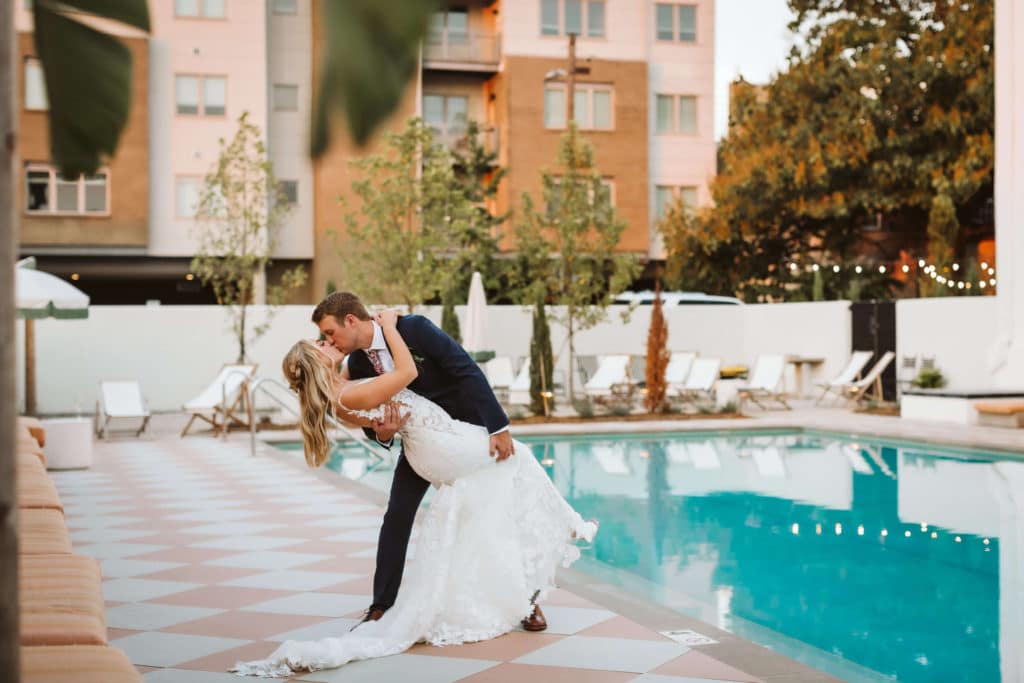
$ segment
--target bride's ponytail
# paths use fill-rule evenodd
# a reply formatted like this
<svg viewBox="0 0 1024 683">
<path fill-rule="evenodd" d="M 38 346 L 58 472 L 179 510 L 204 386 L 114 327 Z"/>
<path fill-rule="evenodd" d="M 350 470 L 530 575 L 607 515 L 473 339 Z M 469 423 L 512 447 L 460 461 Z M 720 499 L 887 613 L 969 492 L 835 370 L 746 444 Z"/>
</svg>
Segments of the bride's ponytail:
<svg viewBox="0 0 1024 683">
<path fill-rule="evenodd" d="M 296 343 L 284 358 L 282 366 L 283 373 L 292 389 L 298 394 L 300 405 L 300 427 L 303 438 L 305 460 L 310 468 L 319 467 L 329 458 L 329 443 L 327 437 L 327 414 L 332 408 L 330 397 L 330 383 L 326 368 L 315 355 L 317 352 L 307 340 Z"/>
</svg>

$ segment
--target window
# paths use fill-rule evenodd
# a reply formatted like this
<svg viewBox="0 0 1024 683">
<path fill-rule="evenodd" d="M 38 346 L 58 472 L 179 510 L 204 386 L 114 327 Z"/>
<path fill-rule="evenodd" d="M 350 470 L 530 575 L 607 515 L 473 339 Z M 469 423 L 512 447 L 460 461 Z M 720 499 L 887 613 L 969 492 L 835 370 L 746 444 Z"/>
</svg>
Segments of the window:
<svg viewBox="0 0 1024 683">
<path fill-rule="evenodd" d="M 689 134 L 697 134 L 697 102 L 695 96 L 683 95 L 679 96 L 657 94 L 656 99 L 656 132 L 660 134 L 682 133 Z"/>
<path fill-rule="evenodd" d="M 225 18 L 225 0 L 174 0 L 175 17 L 190 17 Z"/>
<path fill-rule="evenodd" d="M 697 18 L 696 5 L 688 4 L 677 5 L 660 3 L 655 5 L 656 39 L 662 41 L 697 42 Z"/>
<path fill-rule="evenodd" d="M 469 18 L 468 11 L 464 8 L 451 8 L 445 11 L 437 12 L 432 16 L 427 38 L 429 44 L 434 45 L 454 44 L 463 46 L 469 42 Z"/>
<path fill-rule="evenodd" d="M 43 71 L 40 60 L 34 58 L 27 58 L 24 63 L 24 107 L 28 110 L 48 110 L 48 102 Z"/>
<path fill-rule="evenodd" d="M 208 116 L 223 116 L 226 111 L 226 78 L 221 76 L 201 76 L 178 75 L 175 79 L 176 110 L 178 114 L 195 115 L 202 113 Z"/>
<path fill-rule="evenodd" d="M 590 37 L 605 37 L 605 0 L 541 0 L 541 36 L 552 36 L 573 34 Z"/>
<path fill-rule="evenodd" d="M 297 15 L 297 0 L 273 0 L 272 11 L 274 15 Z"/>
<path fill-rule="evenodd" d="M 176 215 L 180 218 L 191 218 L 196 215 L 198 207 L 200 191 L 200 179 L 193 177 L 178 177 L 176 180 Z"/>
<path fill-rule="evenodd" d="M 298 182 L 294 180 L 281 180 L 279 183 L 280 192 L 288 206 L 295 206 L 298 202 Z"/>
<path fill-rule="evenodd" d="M 435 94 L 425 94 L 423 100 L 423 119 L 433 129 L 435 136 L 442 140 L 460 137 L 465 133 L 468 113 L 468 98 L 464 96 L 450 96 Z"/>
<path fill-rule="evenodd" d="M 34 164 L 26 167 L 26 193 L 25 212 L 35 214 L 106 215 L 109 211 L 109 193 L 108 172 L 103 170 L 91 175 L 70 179 L 64 178 L 54 169 L 45 165 Z"/>
<path fill-rule="evenodd" d="M 610 86 L 593 84 L 576 84 L 574 95 L 574 120 L 580 129 L 591 130 L 609 130 L 613 129 L 612 100 L 612 90 Z M 545 128 L 564 128 L 567 120 L 565 87 L 561 85 L 548 85 L 545 90 Z"/>
<path fill-rule="evenodd" d="M 691 209 L 697 208 L 697 188 L 692 186 L 680 187 L 659 185 L 655 187 L 655 220 L 662 220 L 678 197 L 684 206 Z"/>
<path fill-rule="evenodd" d="M 273 97 L 273 109 L 276 111 L 297 111 L 298 107 L 298 86 L 287 84 L 274 84 L 272 93 Z"/>
</svg>

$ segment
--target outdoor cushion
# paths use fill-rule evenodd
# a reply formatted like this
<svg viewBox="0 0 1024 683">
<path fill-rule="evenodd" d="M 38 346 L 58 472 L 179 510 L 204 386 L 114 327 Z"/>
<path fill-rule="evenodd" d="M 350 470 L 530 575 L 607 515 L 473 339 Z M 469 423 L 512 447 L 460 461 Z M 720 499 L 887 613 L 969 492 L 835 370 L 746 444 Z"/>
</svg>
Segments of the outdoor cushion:
<svg viewBox="0 0 1024 683">
<path fill-rule="evenodd" d="M 1024 402 L 1006 403 L 988 403 L 980 402 L 973 405 L 978 412 L 999 415 L 1015 415 L 1020 413 L 1024 413 Z"/>
<path fill-rule="evenodd" d="M 55 486 L 50 478 L 45 472 L 41 473 L 19 466 L 16 478 L 16 501 L 19 508 L 48 508 L 63 512 L 63 508 Z"/>
<path fill-rule="evenodd" d="M 40 446 L 45 446 L 45 429 L 40 421 L 31 417 L 17 417 L 17 425 L 20 430 L 27 430 L 33 438 L 37 441 Z"/>
<path fill-rule="evenodd" d="M 23 452 L 33 454 L 37 456 L 45 465 L 45 454 L 43 449 L 35 439 L 25 433 L 17 435 L 15 449 L 15 451 L 19 453 Z"/>
<path fill-rule="evenodd" d="M 18 451 L 16 454 L 16 464 L 19 474 L 22 470 L 26 471 L 37 472 L 44 474 L 46 473 L 45 465 L 36 454 L 25 451 Z"/>
<path fill-rule="evenodd" d="M 111 647 L 95 646 L 68 646 L 22 647 L 20 651 L 21 683 L 142 683 L 142 677 L 122 651 Z"/>
<path fill-rule="evenodd" d="M 73 551 L 62 512 L 54 509 L 19 509 L 17 514 L 19 546 L 17 551 L 22 555 L 69 554 Z"/>
</svg>

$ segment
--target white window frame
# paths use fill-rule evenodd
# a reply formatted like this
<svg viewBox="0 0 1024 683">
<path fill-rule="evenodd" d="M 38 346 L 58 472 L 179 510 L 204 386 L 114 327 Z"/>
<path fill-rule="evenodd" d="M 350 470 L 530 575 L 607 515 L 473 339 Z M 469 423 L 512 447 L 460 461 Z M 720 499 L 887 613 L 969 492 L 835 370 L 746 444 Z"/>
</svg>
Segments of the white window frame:
<svg viewBox="0 0 1024 683">
<path fill-rule="evenodd" d="M 684 190 L 693 190 L 694 200 L 692 205 L 686 205 L 693 211 L 697 210 L 699 199 L 699 188 L 695 185 L 672 185 L 657 183 L 654 186 L 654 207 L 652 224 L 656 224 L 662 220 L 667 213 L 669 208 L 681 198 Z M 665 207 L 665 213 L 659 216 L 659 210 L 657 198 L 659 188 L 669 190 L 669 200 Z"/>
<path fill-rule="evenodd" d="M 615 111 L 616 103 L 614 88 L 611 84 L 595 83 L 575 83 L 574 97 L 581 94 L 585 96 L 586 107 L 581 117 L 581 111 L 574 111 L 574 116 L 578 119 L 578 130 L 597 131 L 614 131 L 616 123 Z M 604 92 L 609 94 L 609 127 L 594 127 L 594 96 L 595 92 Z M 545 109 L 544 120 L 545 128 L 549 130 L 564 130 L 568 125 L 568 89 L 566 84 L 558 83 L 546 83 L 544 89 L 562 91 L 565 108 L 561 118 L 563 126 L 547 126 L 547 113 Z M 545 93 L 544 103 L 546 109 L 547 98 Z"/>
<path fill-rule="evenodd" d="M 174 106 L 176 116 L 195 117 L 227 118 L 228 113 L 229 88 L 227 75 L 215 74 L 175 73 L 174 78 L 175 85 Z M 177 82 L 178 78 L 195 78 L 197 82 L 197 113 L 178 112 L 179 103 L 177 97 Z M 224 83 L 224 96 L 223 113 L 209 114 L 206 110 L 205 96 L 207 79 L 222 79 Z"/>
<path fill-rule="evenodd" d="M 577 35 L 580 39 L 599 40 L 607 39 L 608 31 L 608 0 L 579 0 L 581 5 L 580 31 Z M 539 33 L 542 38 L 561 38 L 568 35 L 565 18 L 565 0 L 554 0 L 557 10 L 557 33 L 545 33 L 542 21 L 539 26 Z M 591 3 L 604 5 L 604 21 L 599 35 L 591 35 L 589 24 Z M 543 17 L 543 0 L 536 0 L 542 8 L 537 17 Z"/>
<path fill-rule="evenodd" d="M 202 193 L 203 177 L 195 175 L 179 175 L 175 177 L 175 192 L 174 196 L 175 214 L 175 218 L 183 220 L 190 220 L 195 219 L 198 212 L 200 200 Z M 184 183 L 194 183 L 196 190 L 196 205 L 195 209 L 191 214 L 181 212 L 179 199 L 181 188 Z"/>
<path fill-rule="evenodd" d="M 224 8 L 223 14 L 219 15 L 211 15 L 207 13 L 207 0 L 196 0 L 197 6 L 197 14 L 182 14 L 178 12 L 177 2 L 175 0 L 173 10 L 175 19 L 196 19 L 221 21 L 227 19 L 228 11 L 227 5 L 229 0 L 221 0 Z"/>
<path fill-rule="evenodd" d="M 699 110 L 700 96 L 689 94 L 655 93 L 652 109 L 655 117 L 654 128 L 656 135 L 675 135 L 693 137 L 699 135 L 701 130 Z M 663 131 L 658 129 L 658 114 L 657 105 L 659 97 L 666 97 L 670 98 L 672 105 L 671 129 Z M 680 102 L 682 98 L 692 99 L 694 103 L 694 127 L 692 131 L 683 131 L 680 124 Z"/>
<path fill-rule="evenodd" d="M 656 2 L 652 13 L 654 22 L 653 33 L 654 41 L 660 43 L 677 43 L 683 45 L 697 45 L 700 41 L 699 5 L 695 2 Z M 658 28 L 657 10 L 658 6 L 667 6 L 672 8 L 672 29 L 671 38 L 658 38 Z M 693 40 L 683 40 L 680 36 L 681 23 L 679 18 L 683 7 L 692 7 L 694 12 L 695 27 Z"/>
<path fill-rule="evenodd" d="M 37 57 L 25 57 L 23 65 L 24 91 L 23 96 L 23 101 L 24 109 L 30 111 L 46 111 L 49 109 L 48 94 L 46 89 L 45 78 L 41 62 Z M 42 98 L 41 103 L 35 106 L 31 106 L 29 101 L 30 83 L 30 79 L 35 81 Z"/>
<path fill-rule="evenodd" d="M 30 162 L 24 165 L 23 175 L 25 196 L 24 214 L 28 216 L 67 216 L 90 217 L 109 217 L 111 213 L 111 175 L 108 167 L 101 167 L 95 173 L 105 175 L 106 186 L 105 191 L 105 211 L 85 211 L 85 194 L 86 180 L 83 174 L 75 181 L 77 185 L 77 209 L 73 211 L 57 210 L 57 182 L 58 170 L 53 166 L 43 163 Z M 29 210 L 28 205 L 28 190 L 29 186 L 28 177 L 29 172 L 48 172 L 49 176 L 48 194 L 49 202 L 49 208 L 45 210 Z"/>
</svg>

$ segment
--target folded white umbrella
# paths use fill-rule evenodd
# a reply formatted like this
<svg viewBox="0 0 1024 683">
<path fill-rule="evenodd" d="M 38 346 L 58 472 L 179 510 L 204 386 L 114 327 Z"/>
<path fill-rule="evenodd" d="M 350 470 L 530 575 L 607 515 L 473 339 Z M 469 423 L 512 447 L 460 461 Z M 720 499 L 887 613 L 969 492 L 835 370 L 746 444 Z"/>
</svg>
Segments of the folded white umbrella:
<svg viewBox="0 0 1024 683">
<path fill-rule="evenodd" d="M 477 352 L 486 350 L 486 326 L 487 310 L 486 297 L 480 272 L 474 272 L 471 281 L 467 306 L 467 312 L 465 329 L 463 335 L 463 347 L 470 352 Z"/>
</svg>

